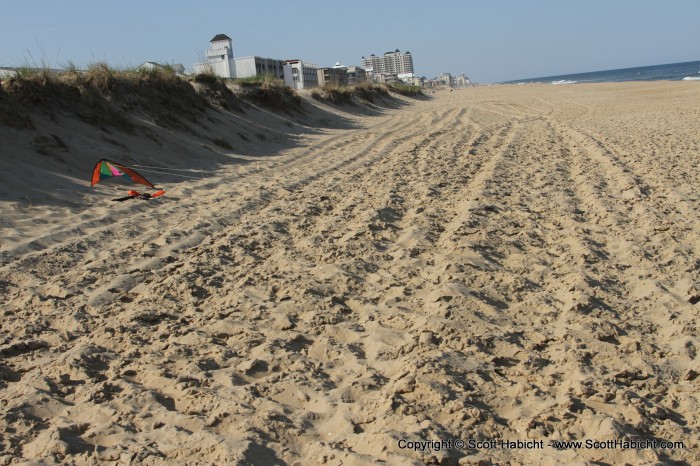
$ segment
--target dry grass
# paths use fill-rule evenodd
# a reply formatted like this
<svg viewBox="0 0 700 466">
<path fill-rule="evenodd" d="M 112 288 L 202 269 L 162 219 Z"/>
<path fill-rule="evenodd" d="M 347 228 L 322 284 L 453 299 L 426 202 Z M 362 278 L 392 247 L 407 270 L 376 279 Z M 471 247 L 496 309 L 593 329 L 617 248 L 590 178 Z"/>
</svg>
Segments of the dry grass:
<svg viewBox="0 0 700 466">
<path fill-rule="evenodd" d="M 257 105 L 270 109 L 277 112 L 285 112 L 289 114 L 293 111 L 301 111 L 301 105 L 302 99 L 297 93 L 283 83 L 281 79 L 265 76 L 244 79 L 235 81 L 241 86 L 242 97 L 250 100 Z"/>
<path fill-rule="evenodd" d="M 348 86 L 325 86 L 320 89 L 314 89 L 311 93 L 312 98 L 319 101 L 340 105 L 348 104 L 352 105 L 358 100 L 364 103 L 372 103 L 378 98 L 384 98 L 391 97 L 385 86 L 369 83 L 360 83 L 360 84 Z"/>
<path fill-rule="evenodd" d="M 345 86 L 324 86 L 321 91 L 322 100 L 328 102 L 335 104 L 353 104 L 353 92 L 351 87 Z"/>
<path fill-rule="evenodd" d="M 230 89 L 225 80 L 212 74 L 205 73 L 196 75 L 193 79 L 197 93 L 205 98 L 212 105 L 230 111 L 234 111 L 242 114 L 247 105 Z"/>
<path fill-rule="evenodd" d="M 387 86 L 388 90 L 399 94 L 404 96 L 413 97 L 418 97 L 424 95 L 421 87 L 412 85 L 402 84 L 392 84 Z"/>
<path fill-rule="evenodd" d="M 233 110 L 241 110 L 240 102 L 221 80 L 201 82 L 196 86 L 177 75 L 169 68 L 139 69 L 115 69 L 102 61 L 90 65 L 84 72 L 71 65 L 59 72 L 46 69 L 20 69 L 17 76 L 3 80 L 0 89 L 0 123 L 22 127 L 31 127 L 31 120 L 20 112 L 38 108 L 51 116 L 60 113 L 74 114 L 84 121 L 102 128 L 112 127 L 129 133 L 134 130 L 133 116 L 140 114 L 160 126 L 172 129 L 191 130 L 191 124 L 197 124 L 200 116 L 211 106 Z"/>
<path fill-rule="evenodd" d="M 377 97 L 388 97 L 389 94 L 386 88 L 382 86 L 370 83 L 365 82 L 353 86 L 352 91 L 353 95 L 361 100 L 369 102 L 374 102 Z"/>
</svg>

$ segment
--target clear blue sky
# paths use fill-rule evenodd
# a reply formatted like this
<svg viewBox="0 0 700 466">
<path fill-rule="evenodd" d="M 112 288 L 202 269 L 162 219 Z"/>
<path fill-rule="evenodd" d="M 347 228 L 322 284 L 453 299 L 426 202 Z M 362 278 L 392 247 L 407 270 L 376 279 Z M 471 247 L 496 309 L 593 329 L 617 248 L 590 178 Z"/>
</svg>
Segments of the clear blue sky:
<svg viewBox="0 0 700 466">
<path fill-rule="evenodd" d="M 223 32 L 233 39 L 235 57 L 258 55 L 281 59 L 298 58 L 323 66 L 360 64 L 361 57 L 397 49 L 412 52 L 416 74 L 431 78 L 443 72 L 465 73 L 474 81 L 482 83 L 589 71 L 700 60 L 700 0 L 578 0 L 461 0 L 388 2 L 380 0 L 323 1 L 287 0 L 244 1 L 124 0 L 116 1 L 86 0 L 19 0 L 3 2 L 0 32 L 0 66 L 41 65 L 60 67 L 70 61 L 81 67 L 93 61 L 105 61 L 114 66 L 135 66 L 146 60 L 182 64 L 189 70 L 198 61 L 214 35 Z"/>
</svg>

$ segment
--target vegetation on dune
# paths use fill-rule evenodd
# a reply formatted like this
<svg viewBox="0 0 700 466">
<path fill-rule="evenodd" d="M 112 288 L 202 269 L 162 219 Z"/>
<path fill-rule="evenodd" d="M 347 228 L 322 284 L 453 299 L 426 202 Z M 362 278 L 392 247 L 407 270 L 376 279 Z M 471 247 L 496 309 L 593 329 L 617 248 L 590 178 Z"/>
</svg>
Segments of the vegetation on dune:
<svg viewBox="0 0 700 466">
<path fill-rule="evenodd" d="M 16 75 L 3 79 L 0 86 L 2 93 L 0 101 L 4 108 L 15 109 L 15 115 L 28 105 L 44 109 L 51 116 L 57 112 L 74 114 L 82 120 L 99 127 L 114 127 L 130 133 L 134 129 L 133 114 L 141 114 L 157 125 L 173 129 L 191 130 L 190 124 L 198 123 L 199 118 L 208 107 L 221 107 L 239 112 L 244 106 L 220 79 L 209 81 L 195 78 L 196 86 L 176 74 L 171 67 L 137 68 L 115 68 L 102 61 L 90 65 L 84 70 L 78 70 L 76 66 L 69 63 L 63 70 L 24 67 L 18 69 Z M 15 126 L 30 127 L 29 123 L 21 119 L 14 125 L 8 116 L 0 121 Z M 22 114 L 16 116 L 30 118 Z"/>
<path fill-rule="evenodd" d="M 258 76 L 233 80 L 241 87 L 241 94 L 243 98 L 248 99 L 260 106 L 279 112 L 301 111 L 301 97 L 293 90 L 284 84 L 281 79 L 267 75 L 258 75 Z"/>
<path fill-rule="evenodd" d="M 267 75 L 258 75 L 250 77 L 242 78 L 237 78 L 233 80 L 234 83 L 245 86 L 248 85 L 252 86 L 275 87 L 280 86 L 284 86 L 283 80 L 274 76 L 265 74 Z"/>
<path fill-rule="evenodd" d="M 59 113 L 72 113 L 82 120 L 100 127 L 115 127 L 128 133 L 134 130 L 134 114 L 141 114 L 157 125 L 173 129 L 191 130 L 191 124 L 199 124 L 200 116 L 210 107 L 240 112 L 249 106 L 245 100 L 276 112 L 302 112 L 302 98 L 280 79 L 269 75 L 261 75 L 243 79 L 229 80 L 218 77 L 211 71 L 185 77 L 177 75 L 171 66 L 116 68 L 104 62 L 91 63 L 85 70 L 79 70 L 75 64 L 68 62 L 61 70 L 28 66 L 17 68 L 14 76 L 6 77 L 0 81 L 0 124 L 23 128 L 34 127 L 27 109 L 33 107 L 43 108 L 50 116 Z M 377 99 L 388 98 L 391 91 L 406 96 L 423 95 L 420 87 L 400 84 L 384 85 L 362 83 L 350 86 L 327 86 L 311 90 L 311 97 L 319 101 L 339 105 L 353 105 L 357 102 L 374 103 Z"/>
<path fill-rule="evenodd" d="M 194 82 L 204 84 L 210 84 L 222 81 L 222 78 L 218 77 L 212 72 L 208 71 L 194 75 L 193 80 Z"/>
<path fill-rule="evenodd" d="M 375 84 L 365 82 L 352 86 L 352 94 L 362 100 L 370 102 L 374 102 L 376 97 L 388 97 L 389 95 L 385 87 Z"/>
<path fill-rule="evenodd" d="M 316 95 L 317 100 L 329 102 L 335 104 L 352 104 L 352 89 L 347 86 L 331 86 L 327 85 L 327 86 L 322 87 Z"/>
<path fill-rule="evenodd" d="M 337 104 L 353 104 L 358 100 L 365 103 L 373 103 L 378 98 L 385 98 L 390 97 L 388 86 L 364 82 L 359 84 L 347 86 L 326 86 L 322 88 L 312 90 L 311 95 L 315 100 Z"/>
<path fill-rule="evenodd" d="M 414 97 L 418 96 L 423 95 L 421 87 L 419 86 L 403 84 L 391 84 L 386 87 L 391 91 L 397 93 L 404 96 Z"/>
</svg>

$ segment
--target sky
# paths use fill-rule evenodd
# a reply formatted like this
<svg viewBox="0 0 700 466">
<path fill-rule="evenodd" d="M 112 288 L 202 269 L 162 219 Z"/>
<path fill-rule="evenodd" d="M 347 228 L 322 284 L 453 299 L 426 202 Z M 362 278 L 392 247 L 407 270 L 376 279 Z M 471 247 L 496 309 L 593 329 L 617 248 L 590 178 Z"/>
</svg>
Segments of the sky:
<svg viewBox="0 0 700 466">
<path fill-rule="evenodd" d="M 361 65 L 361 57 L 396 50 L 412 52 L 415 74 L 431 78 L 448 71 L 454 75 L 465 74 L 475 82 L 484 83 L 631 67 L 700 60 L 700 0 L 527 0 L 404 0 L 400 2 L 353 0 L 343 2 L 308 0 L 223 1 L 155 0 L 34 0 L 3 2 L 0 35 L 0 66 L 46 66 L 60 68 L 72 63 L 80 68 L 101 60 L 115 67 L 137 66 L 146 61 L 183 64 L 189 72 L 195 62 L 201 61 L 212 37 L 222 32 L 232 38 L 234 57 L 255 55 L 280 59 L 298 58 L 322 66 Z"/>
</svg>

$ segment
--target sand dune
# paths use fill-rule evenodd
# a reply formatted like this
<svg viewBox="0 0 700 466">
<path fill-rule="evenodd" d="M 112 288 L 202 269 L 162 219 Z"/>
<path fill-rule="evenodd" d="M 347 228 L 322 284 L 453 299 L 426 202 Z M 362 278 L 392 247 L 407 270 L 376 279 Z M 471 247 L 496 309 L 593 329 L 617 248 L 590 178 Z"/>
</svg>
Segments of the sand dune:
<svg viewBox="0 0 700 466">
<path fill-rule="evenodd" d="M 0 462 L 190 464 L 522 464 L 699 464 L 698 305 L 700 298 L 699 89 L 695 83 L 657 83 L 561 86 L 506 86 L 438 92 L 423 100 L 401 98 L 367 107 L 331 106 L 305 99 L 303 116 L 253 110 L 243 114 L 210 110 L 212 123 L 197 134 L 154 127 L 152 136 L 104 131 L 73 119 L 52 119 L 35 112 L 36 130 L 1 126 L 4 197 L 0 203 L 1 223 Z M 106 183 L 90 191 L 79 178 L 77 162 L 127 153 L 149 154 L 155 168 L 147 174 L 168 190 L 166 197 L 117 205 L 108 201 L 125 190 Z M 684 442 L 682 448 L 554 448 L 552 441 L 628 439 Z M 542 441 L 544 448 L 488 449 L 487 440 Z M 64 163 L 68 175 L 41 186 L 41 163 L 49 157 L 52 177 Z M 406 442 L 452 441 L 452 448 L 413 450 Z M 201 143 L 202 138 L 231 140 L 230 149 Z M 480 448 L 456 448 L 457 439 L 481 441 Z M 38 189 L 20 180 L 31 176 Z"/>
</svg>

